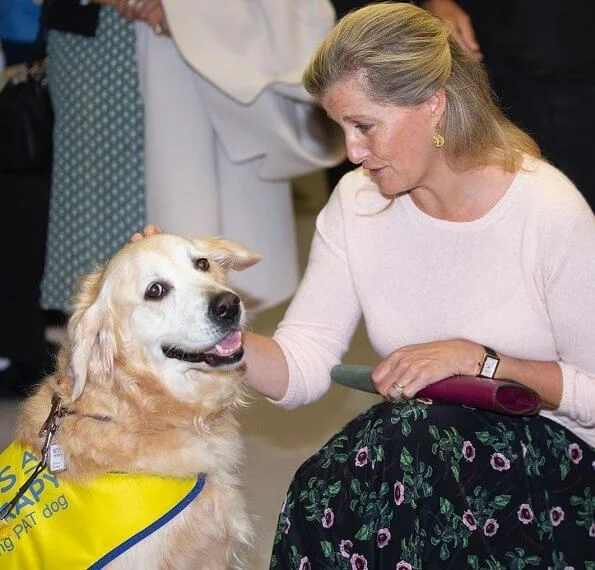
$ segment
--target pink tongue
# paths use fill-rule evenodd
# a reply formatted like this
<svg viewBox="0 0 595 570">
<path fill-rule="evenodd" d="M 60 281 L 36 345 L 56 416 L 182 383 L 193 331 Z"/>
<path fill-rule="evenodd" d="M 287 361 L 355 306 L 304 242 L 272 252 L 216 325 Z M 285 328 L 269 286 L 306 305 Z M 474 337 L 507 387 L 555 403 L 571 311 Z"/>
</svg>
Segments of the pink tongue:
<svg viewBox="0 0 595 570">
<path fill-rule="evenodd" d="M 207 350 L 204 354 L 214 354 L 229 355 L 235 352 L 241 345 L 242 340 L 240 331 L 234 331 L 222 339 L 213 347 Z"/>
</svg>

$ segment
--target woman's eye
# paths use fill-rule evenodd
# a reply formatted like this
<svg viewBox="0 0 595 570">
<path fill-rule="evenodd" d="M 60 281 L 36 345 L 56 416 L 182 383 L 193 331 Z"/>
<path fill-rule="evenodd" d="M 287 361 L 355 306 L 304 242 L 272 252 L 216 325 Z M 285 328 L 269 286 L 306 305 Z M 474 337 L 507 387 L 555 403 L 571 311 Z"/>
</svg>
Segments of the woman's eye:
<svg viewBox="0 0 595 570">
<path fill-rule="evenodd" d="M 145 299 L 154 300 L 160 299 L 166 296 L 169 291 L 169 287 L 166 283 L 158 282 L 152 282 L 147 288 L 145 292 Z"/>
<path fill-rule="evenodd" d="M 372 125 L 368 124 L 357 124 L 356 127 L 360 132 L 365 133 L 366 133 L 371 129 Z"/>
<path fill-rule="evenodd" d="M 197 258 L 194 263 L 197 270 L 206 271 L 209 269 L 210 265 L 208 259 L 204 258 Z"/>
</svg>

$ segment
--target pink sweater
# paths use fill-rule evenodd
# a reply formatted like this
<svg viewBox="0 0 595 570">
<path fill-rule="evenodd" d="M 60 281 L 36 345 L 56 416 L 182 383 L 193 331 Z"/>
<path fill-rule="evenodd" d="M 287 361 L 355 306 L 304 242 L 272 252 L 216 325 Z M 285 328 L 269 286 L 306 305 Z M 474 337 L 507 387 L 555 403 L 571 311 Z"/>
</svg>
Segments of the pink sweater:
<svg viewBox="0 0 595 570">
<path fill-rule="evenodd" d="M 290 374 L 288 391 L 279 405 L 291 408 L 319 399 L 330 386 L 329 370 L 343 358 L 360 317 L 364 317 L 370 341 L 381 358 L 400 346 L 443 339 L 466 338 L 514 357 L 558 362 L 563 372 L 563 398 L 557 411 L 541 413 L 564 426 L 595 447 L 595 216 L 579 192 L 563 174 L 544 162 L 528 158 L 503 198 L 482 219 L 463 223 L 438 220 L 420 212 L 407 194 L 400 197 L 385 211 L 387 202 L 361 168 L 344 177 L 319 215 L 307 270 L 301 285 L 274 336 L 286 356 Z"/>
</svg>

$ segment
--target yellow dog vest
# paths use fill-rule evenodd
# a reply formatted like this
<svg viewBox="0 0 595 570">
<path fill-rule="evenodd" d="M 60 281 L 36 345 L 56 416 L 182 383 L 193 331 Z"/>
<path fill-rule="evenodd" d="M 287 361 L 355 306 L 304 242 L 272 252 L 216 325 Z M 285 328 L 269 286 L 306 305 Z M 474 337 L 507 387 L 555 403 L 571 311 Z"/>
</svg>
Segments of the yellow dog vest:
<svg viewBox="0 0 595 570">
<path fill-rule="evenodd" d="M 165 524 L 184 509 L 201 491 L 206 482 L 203 474 L 196 479 L 177 479 L 143 475 L 109 474 L 83 484 L 71 483 L 45 470 L 38 475 L 5 521 L 0 521 L 0 570 L 70 570 L 102 568 L 120 554 Z M 32 451 L 14 442 L 0 456 L 0 507 L 11 501 L 40 460 Z"/>
</svg>

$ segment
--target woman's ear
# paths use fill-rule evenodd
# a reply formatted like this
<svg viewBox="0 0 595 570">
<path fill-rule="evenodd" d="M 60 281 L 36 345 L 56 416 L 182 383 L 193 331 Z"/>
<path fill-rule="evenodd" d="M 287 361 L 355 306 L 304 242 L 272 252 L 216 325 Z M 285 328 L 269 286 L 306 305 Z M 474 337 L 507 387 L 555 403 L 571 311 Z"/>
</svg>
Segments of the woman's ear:
<svg viewBox="0 0 595 570">
<path fill-rule="evenodd" d="M 425 102 L 429 107 L 431 114 L 435 119 L 435 124 L 438 124 L 442 118 L 443 115 L 446 108 L 446 94 L 445 89 L 441 88 Z"/>
</svg>

